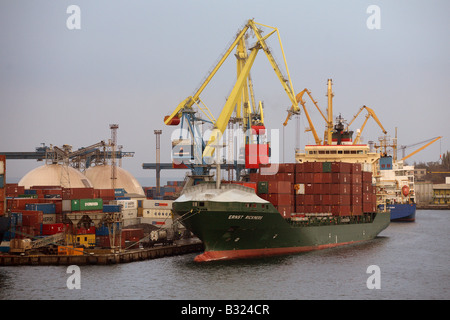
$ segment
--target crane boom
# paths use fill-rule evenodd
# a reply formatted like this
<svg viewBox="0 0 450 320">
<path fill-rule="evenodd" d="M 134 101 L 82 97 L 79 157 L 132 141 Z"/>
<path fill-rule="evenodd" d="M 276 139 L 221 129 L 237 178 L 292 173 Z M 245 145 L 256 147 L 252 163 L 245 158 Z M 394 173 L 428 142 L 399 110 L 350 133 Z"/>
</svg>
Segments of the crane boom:
<svg viewBox="0 0 450 320">
<path fill-rule="evenodd" d="M 298 108 L 292 84 L 289 76 L 287 80 L 283 75 L 268 47 L 265 40 L 276 32 L 279 38 L 281 49 L 282 45 L 278 32 L 276 28 L 270 33 L 264 37 L 262 37 L 261 33 L 253 20 L 249 20 L 244 30 L 251 28 L 257 38 L 256 44 L 250 49 L 251 51 L 246 60 L 245 64 L 240 71 L 238 78 L 217 120 L 203 153 L 203 157 L 211 157 L 215 149 L 214 146 L 218 136 L 220 138 L 225 130 L 238 100 L 242 95 L 242 91 L 249 75 L 250 70 L 253 65 L 257 54 L 260 49 L 264 51 L 270 63 L 288 96 L 291 101 L 293 108 Z M 286 69 L 289 75 L 286 61 L 283 50 L 283 55 Z M 260 24 L 258 25 L 265 26 Z"/>
<path fill-rule="evenodd" d="M 225 61 L 241 39 L 247 31 L 249 27 L 247 24 L 237 35 L 234 41 L 230 46 L 222 57 L 213 69 L 209 74 L 206 79 L 195 93 L 194 95 L 187 98 L 180 103 L 170 116 L 165 117 L 164 122 L 166 125 L 170 125 L 173 118 L 180 115 L 182 109 L 191 109 L 194 103 L 198 100 L 200 95 L 220 68 Z"/>
<path fill-rule="evenodd" d="M 372 117 L 376 122 L 382 130 L 382 131 L 385 135 L 387 132 L 384 128 L 380 121 L 373 110 L 366 106 L 364 104 L 353 118 L 348 124 L 346 130 L 348 130 L 348 128 L 365 108 L 368 113 L 367 112 L 366 118 L 357 135 L 354 140 L 353 144 L 358 144 L 360 141 L 360 137 L 363 130 L 369 118 Z"/>
<path fill-rule="evenodd" d="M 442 138 L 442 136 L 441 136 L 434 138 L 434 139 L 425 145 L 408 155 L 402 158 L 401 160 L 405 160 L 409 158 L 419 152 L 426 148 L 435 142 Z"/>
</svg>

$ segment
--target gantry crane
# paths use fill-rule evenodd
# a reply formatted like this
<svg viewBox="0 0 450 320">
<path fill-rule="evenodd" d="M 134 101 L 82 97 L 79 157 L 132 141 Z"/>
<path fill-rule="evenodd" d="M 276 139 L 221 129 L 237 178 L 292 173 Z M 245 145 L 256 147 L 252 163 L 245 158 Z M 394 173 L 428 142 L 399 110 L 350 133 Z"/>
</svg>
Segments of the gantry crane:
<svg viewBox="0 0 450 320">
<path fill-rule="evenodd" d="M 190 96 L 181 102 L 172 113 L 164 118 L 164 124 L 169 125 L 187 124 L 192 143 L 192 147 L 185 145 L 179 148 L 179 155 L 187 154 L 194 163 L 191 167 L 195 174 L 205 174 L 206 166 L 212 162 L 213 154 L 234 112 L 235 116 L 234 121 L 242 125 L 242 129 L 246 132 L 253 127 L 258 126 L 257 131 L 261 128 L 264 122 L 263 110 L 261 101 L 257 107 L 254 101 L 253 89 L 250 72 L 258 52 L 263 50 L 289 98 L 292 104 L 291 109 L 298 113 L 299 110 L 288 68 L 278 29 L 249 20 L 246 24 L 237 34 L 234 40 L 222 57 L 193 96 Z M 235 48 L 237 61 L 237 79 L 231 92 L 217 119 L 212 114 L 200 98 L 200 95 L 228 57 Z M 273 33 L 277 34 L 284 60 L 287 77 L 284 76 L 272 55 L 266 41 Z M 196 121 L 206 121 L 214 126 L 208 142 L 206 144 L 201 138 L 200 131 L 196 125 Z M 257 39 L 255 44 L 248 48 L 245 40 L 249 32 L 253 32 Z M 193 108 L 194 104 L 205 114 L 208 120 L 199 118 Z M 265 27 L 273 30 L 264 37 L 259 27 Z M 246 145 L 251 141 L 246 137 Z M 191 149 L 186 152 L 185 147 Z"/>
</svg>

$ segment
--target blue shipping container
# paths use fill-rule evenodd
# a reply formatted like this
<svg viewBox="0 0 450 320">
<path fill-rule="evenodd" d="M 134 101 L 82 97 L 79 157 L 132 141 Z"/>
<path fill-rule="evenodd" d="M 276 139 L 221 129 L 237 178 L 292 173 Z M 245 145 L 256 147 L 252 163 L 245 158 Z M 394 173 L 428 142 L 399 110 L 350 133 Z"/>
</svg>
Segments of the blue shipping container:
<svg viewBox="0 0 450 320">
<path fill-rule="evenodd" d="M 110 230 L 107 225 L 101 225 L 101 226 L 96 228 L 95 233 L 98 236 L 104 236 L 109 235 L 110 231 Z M 118 222 L 116 225 L 116 233 L 121 232 L 120 225 Z"/>
<path fill-rule="evenodd" d="M 115 189 L 115 195 L 116 197 L 123 196 L 124 196 L 126 192 L 125 189 L 121 188 L 119 189 Z"/>
<path fill-rule="evenodd" d="M 108 213 L 119 212 L 121 211 L 120 208 L 122 206 L 118 205 L 103 205 L 103 212 Z"/>
<path fill-rule="evenodd" d="M 11 215 L 11 227 L 20 226 L 22 225 L 22 213 L 18 213 L 12 212 Z"/>
<path fill-rule="evenodd" d="M 40 203 L 36 204 L 26 204 L 26 210 L 37 211 L 41 211 L 45 214 L 54 214 L 55 212 L 55 204 L 51 203 Z"/>
</svg>

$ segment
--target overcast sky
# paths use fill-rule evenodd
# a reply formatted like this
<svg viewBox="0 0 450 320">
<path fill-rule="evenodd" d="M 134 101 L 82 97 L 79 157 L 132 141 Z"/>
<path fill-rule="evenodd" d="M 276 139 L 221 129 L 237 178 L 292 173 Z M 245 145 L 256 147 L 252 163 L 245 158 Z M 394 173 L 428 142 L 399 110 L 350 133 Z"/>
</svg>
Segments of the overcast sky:
<svg viewBox="0 0 450 320">
<path fill-rule="evenodd" d="M 161 159 L 165 162 L 170 161 L 170 137 L 174 127 L 164 126 L 163 119 L 185 98 L 192 95 L 240 28 L 250 19 L 279 29 L 295 91 L 308 88 L 324 112 L 327 104 L 326 91 L 327 78 L 333 79 L 334 113 L 350 120 L 363 104 L 373 108 L 391 138 L 398 127 L 399 145 L 410 145 L 441 135 L 443 139 L 413 157 L 410 161 L 438 161 L 440 152 L 450 151 L 450 89 L 449 1 L 384 1 L 370 0 L 336 1 L 186 0 L 80 1 L 20 1 L 0 0 L 0 151 L 32 151 L 42 143 L 57 145 L 70 144 L 76 149 L 110 138 L 109 123 L 119 123 L 118 143 L 124 146 L 124 151 L 134 151 L 136 157 L 124 160 L 123 167 L 137 177 L 154 176 L 153 172 L 142 169 L 142 163 L 155 161 L 155 129 L 163 129 Z M 290 102 L 264 54 L 259 53 L 252 71 L 256 100 L 264 101 L 267 128 L 281 130 Z M 201 98 L 217 117 L 234 83 L 235 75 L 234 57 L 230 57 L 230 63 L 224 65 Z M 8 177 L 21 177 L 30 170 L 43 164 L 32 160 L 8 160 Z M 295 120 L 285 128 L 285 161 L 294 161 Z M 69 29 L 66 21 L 72 17 L 66 10 L 71 4 L 80 7 L 80 29 Z M 377 139 L 383 133 L 371 118 L 363 133 L 364 142 Z M 367 10 L 370 5 L 377 5 L 380 10 L 380 29 L 368 29 L 367 20 L 374 22 Z M 311 102 L 306 101 L 319 134 L 323 136 L 324 124 Z M 307 123 L 303 113 L 301 119 L 301 146 L 313 142 L 311 133 L 303 133 Z M 278 62 L 283 61 L 274 36 L 269 42 Z M 352 126 L 355 131 L 364 121 L 364 112 Z M 407 153 L 414 151 L 417 147 L 411 147 Z"/>
</svg>

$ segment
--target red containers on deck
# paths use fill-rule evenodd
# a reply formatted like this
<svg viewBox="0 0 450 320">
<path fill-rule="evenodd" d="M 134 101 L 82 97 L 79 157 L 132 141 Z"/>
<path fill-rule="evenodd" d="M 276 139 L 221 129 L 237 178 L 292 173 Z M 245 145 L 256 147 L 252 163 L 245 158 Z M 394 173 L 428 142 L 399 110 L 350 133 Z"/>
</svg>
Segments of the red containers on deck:
<svg viewBox="0 0 450 320">
<path fill-rule="evenodd" d="M 362 166 L 358 163 L 332 162 L 307 162 L 291 164 L 278 164 L 278 173 L 271 175 L 263 175 L 256 173 L 250 174 L 251 181 L 267 181 L 270 187 L 268 193 L 260 196 L 269 201 L 277 208 L 284 217 L 289 213 L 331 213 L 338 216 L 360 215 L 364 212 L 374 212 L 376 208 L 376 198 L 373 194 L 372 179 L 372 173 L 362 171 Z M 364 192 L 371 195 L 366 197 L 366 203 L 363 197 Z M 287 198 L 287 194 L 293 195 Z"/>
<path fill-rule="evenodd" d="M 269 181 L 268 184 L 268 193 L 271 194 L 277 193 L 286 194 L 291 194 L 292 190 L 292 183 L 289 181 Z"/>
</svg>

